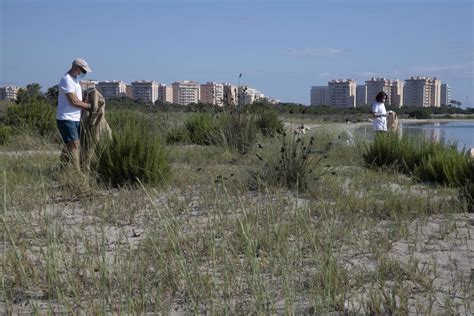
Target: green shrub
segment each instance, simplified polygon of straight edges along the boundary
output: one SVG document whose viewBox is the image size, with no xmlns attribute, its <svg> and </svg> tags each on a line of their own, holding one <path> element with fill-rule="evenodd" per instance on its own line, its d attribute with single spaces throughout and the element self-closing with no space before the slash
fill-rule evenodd
<svg viewBox="0 0 474 316">
<path fill-rule="evenodd" d="M 318 168 L 321 161 L 329 150 L 331 145 L 326 146 L 319 156 L 314 155 L 314 138 L 307 139 L 303 139 L 295 135 L 286 136 L 282 135 L 279 139 L 279 143 L 278 152 L 270 152 L 267 158 L 257 154 L 257 158 L 262 161 L 262 165 L 257 169 L 250 172 L 251 180 L 258 185 L 263 183 L 280 187 L 285 187 L 291 189 L 296 188 L 300 190 L 305 190 L 308 186 L 310 178 L 317 178 L 323 174 L 325 170 Z"/>
<path fill-rule="evenodd" d="M 438 149 L 423 156 L 421 162 L 415 170 L 416 177 L 422 181 L 439 183 L 445 185 L 455 187 L 464 185 L 469 175 L 469 158 L 464 154 L 458 152 L 456 148 L 440 147 Z"/>
<path fill-rule="evenodd" d="M 135 183 L 139 180 L 144 183 L 153 184 L 158 184 L 164 181 L 169 173 L 168 153 L 163 145 L 161 140 L 154 127 L 153 123 L 140 113 L 128 112 L 118 112 L 109 114 L 109 120 L 112 130 L 112 139 L 100 145 L 99 150 L 99 157 L 95 167 L 98 176 L 101 180 L 114 186 L 118 186 Z"/>
<path fill-rule="evenodd" d="M 267 136 L 274 137 L 278 133 L 282 133 L 284 128 L 283 122 L 279 119 L 276 111 L 272 110 L 263 110 L 259 115 L 256 124 L 263 136 Z"/>
<path fill-rule="evenodd" d="M 431 116 L 428 110 L 422 109 L 415 109 L 417 110 L 410 111 L 408 114 L 410 118 L 421 119 L 429 119 Z"/>
<path fill-rule="evenodd" d="M 189 142 L 190 137 L 189 136 L 188 131 L 186 128 L 182 127 L 174 126 L 176 127 L 171 127 L 168 131 L 166 137 L 166 143 L 169 144 L 181 143 L 185 143 Z"/>
<path fill-rule="evenodd" d="M 5 144 L 9 141 L 13 131 L 11 127 L 9 126 L 1 126 L 0 129 L 0 145 L 4 145 Z"/>
<path fill-rule="evenodd" d="M 210 114 L 206 113 L 199 113 L 194 115 L 186 121 L 185 126 L 187 130 L 190 137 L 191 142 L 195 144 L 202 145 L 208 145 L 212 143 L 212 135 L 215 134 L 216 126 L 216 121 Z"/>
<path fill-rule="evenodd" d="M 255 115 L 246 113 L 239 113 L 235 112 L 231 113 L 226 112 L 218 116 L 214 132 L 211 137 L 211 141 L 214 145 L 225 147 L 238 152 L 245 155 L 256 142 L 257 136 L 257 128 Z"/>
<path fill-rule="evenodd" d="M 385 168 L 394 168 L 399 171 L 406 173 L 411 174 L 419 163 L 421 158 L 417 150 L 413 138 L 399 138 L 398 135 L 391 133 L 385 133 L 383 134 L 377 134 L 373 142 L 368 145 L 363 156 L 366 164 L 370 167 Z"/>
<path fill-rule="evenodd" d="M 433 142 L 419 139 L 409 138 L 404 138 L 400 139 L 394 134 L 389 133 L 376 135 L 375 140 L 367 146 L 363 157 L 366 164 L 370 167 L 389 167 L 405 173 L 415 175 L 417 179 L 421 181 L 437 183 L 453 187 L 461 187 L 463 192 L 463 196 L 472 207 L 472 201 L 474 185 L 474 169 L 472 160 L 469 159 L 465 153 L 458 152 L 455 144 L 446 144 L 442 142 Z"/>
<path fill-rule="evenodd" d="M 5 117 L 5 123 L 18 131 L 26 129 L 36 132 L 40 135 L 50 135 L 57 132 L 55 117 L 55 112 L 52 106 L 45 102 L 37 100 L 33 100 L 27 103 L 15 105 L 8 107 L 6 116 Z"/>
<path fill-rule="evenodd" d="M 474 213 L 474 159 L 470 159 L 468 163 L 467 173 L 467 177 L 465 182 L 463 186 L 461 187 L 460 192 L 461 200 L 464 200 L 466 203 L 468 212 L 473 213 Z"/>
</svg>

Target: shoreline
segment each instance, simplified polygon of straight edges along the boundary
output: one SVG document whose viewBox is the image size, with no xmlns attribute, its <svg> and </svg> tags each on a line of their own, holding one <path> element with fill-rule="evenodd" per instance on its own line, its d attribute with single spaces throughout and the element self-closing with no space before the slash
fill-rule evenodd
<svg viewBox="0 0 474 316">
<path fill-rule="evenodd" d="M 441 118 L 437 119 L 435 118 L 433 119 L 399 119 L 399 122 L 402 123 L 425 123 L 444 122 L 464 122 L 462 121 L 469 122 L 474 122 L 474 119 L 465 119 L 467 118 L 459 119 L 449 119 Z"/>
</svg>

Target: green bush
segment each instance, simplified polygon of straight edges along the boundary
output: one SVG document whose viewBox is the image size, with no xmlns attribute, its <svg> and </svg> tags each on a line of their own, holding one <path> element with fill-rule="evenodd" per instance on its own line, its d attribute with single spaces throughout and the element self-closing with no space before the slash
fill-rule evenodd
<svg viewBox="0 0 474 316">
<path fill-rule="evenodd" d="M 428 111 L 429 110 L 419 109 L 415 109 L 417 110 L 410 111 L 408 114 L 410 118 L 421 119 L 429 119 L 431 115 L 430 114 Z"/>
<path fill-rule="evenodd" d="M 168 161 L 168 154 L 152 122 L 143 115 L 135 112 L 117 112 L 111 114 L 108 119 L 112 129 L 112 139 L 100 145 L 99 150 L 99 156 L 95 168 L 97 175 L 101 180 L 114 186 L 118 186 L 135 183 L 139 180 L 144 183 L 153 184 L 158 184 L 163 182 L 168 176 L 170 169 Z"/>
<path fill-rule="evenodd" d="M 420 164 L 415 170 L 416 177 L 422 181 L 439 183 L 445 185 L 454 187 L 459 186 L 463 186 L 465 183 L 469 174 L 469 158 L 465 155 L 457 151 L 456 148 L 452 148 L 446 147 L 441 149 L 441 146 L 439 149 L 429 153 L 423 157 Z"/>
<path fill-rule="evenodd" d="M 263 157 L 257 153 L 257 158 L 262 161 L 262 165 L 257 169 L 250 172 L 251 180 L 258 185 L 262 183 L 291 189 L 296 188 L 299 190 L 305 190 L 308 186 L 310 179 L 320 177 L 328 169 L 320 169 L 319 164 L 329 150 L 331 145 L 326 146 L 325 150 L 319 151 L 319 156 L 315 155 L 314 142 L 314 138 L 307 139 L 303 139 L 295 135 L 282 135 L 279 139 L 279 143 L 278 152 L 270 152 L 268 156 Z"/>
<path fill-rule="evenodd" d="M 194 115 L 186 121 L 185 126 L 187 130 L 190 137 L 191 142 L 195 144 L 202 145 L 210 145 L 212 142 L 212 137 L 215 133 L 216 127 L 216 120 L 210 114 L 206 113 L 199 113 Z"/>
<path fill-rule="evenodd" d="M 21 131 L 27 129 L 35 132 L 42 136 L 46 135 L 50 135 L 57 132 L 54 108 L 46 102 L 37 100 L 33 100 L 26 103 L 15 105 L 8 107 L 5 119 L 5 123 L 17 131 Z"/>
<path fill-rule="evenodd" d="M 258 116 L 257 123 L 256 121 L 257 126 L 264 137 L 265 136 L 274 137 L 278 133 L 282 133 L 284 128 L 283 122 L 279 118 L 278 120 L 278 115 L 276 111 L 272 110 L 263 110 Z"/>
<path fill-rule="evenodd" d="M 474 213 L 474 159 L 470 159 L 468 164 L 467 173 L 467 177 L 465 182 L 463 186 L 461 187 L 460 192 L 461 200 L 464 200 L 466 203 L 468 212 L 473 213 Z"/>
<path fill-rule="evenodd" d="M 10 126 L 1 126 L 0 129 L 0 145 L 3 145 L 7 143 L 12 135 L 13 130 L 12 129 Z"/>
<path fill-rule="evenodd" d="M 363 156 L 365 162 L 369 167 L 386 168 L 394 168 L 399 171 L 406 173 L 411 174 L 419 163 L 421 158 L 416 148 L 415 141 L 411 138 L 405 138 L 399 139 L 398 135 L 391 133 L 385 133 L 383 134 L 377 134 L 373 142 L 368 145 Z"/>
<path fill-rule="evenodd" d="M 256 119 L 255 115 L 246 113 L 239 113 L 235 112 L 231 113 L 226 112 L 218 116 L 216 122 L 215 129 L 211 136 L 211 141 L 214 145 L 225 147 L 238 152 L 245 155 L 256 142 L 258 129 L 257 131 Z"/>
<path fill-rule="evenodd" d="M 189 136 L 188 130 L 186 128 L 182 127 L 174 126 L 176 127 L 171 127 L 168 131 L 166 137 L 166 143 L 169 144 L 181 143 L 185 143 L 189 142 L 190 137 Z"/>
<path fill-rule="evenodd" d="M 432 142 L 420 139 L 408 138 L 399 139 L 397 135 L 389 133 L 377 135 L 372 143 L 367 146 L 363 155 L 365 162 L 369 167 L 388 167 L 409 174 L 414 175 L 420 181 L 437 183 L 453 187 L 462 187 L 465 193 L 464 197 L 472 204 L 474 176 L 474 169 L 472 160 L 469 159 L 466 154 L 458 151 L 455 144 L 446 144 L 442 142 Z"/>
</svg>

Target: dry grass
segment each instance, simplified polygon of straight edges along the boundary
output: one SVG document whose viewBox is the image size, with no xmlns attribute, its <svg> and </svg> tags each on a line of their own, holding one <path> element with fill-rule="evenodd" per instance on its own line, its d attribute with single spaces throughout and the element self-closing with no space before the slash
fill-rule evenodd
<svg viewBox="0 0 474 316">
<path fill-rule="evenodd" d="M 89 183 L 87 194 L 77 194 L 82 187 L 60 173 L 58 157 L 48 152 L 22 156 L 0 153 L 1 221 L 1 274 L 0 313 L 32 313 L 139 314 L 147 312 L 228 314 L 353 312 L 358 313 L 472 313 L 474 308 L 472 301 L 473 216 L 461 212 L 454 189 L 416 184 L 409 178 L 394 172 L 368 170 L 363 167 L 360 145 L 349 147 L 337 142 L 337 135 L 330 131 L 312 130 L 321 143 L 334 140 L 335 144 L 327 158 L 335 173 L 310 182 L 305 194 L 267 186 L 258 191 L 249 189 L 249 169 L 258 165 L 254 154 L 263 149 L 253 148 L 249 154 L 242 155 L 211 146 L 171 146 L 172 177 L 161 187 L 136 186 L 118 189 L 109 189 Z M 272 146 L 271 141 L 258 140 L 266 150 Z"/>
</svg>

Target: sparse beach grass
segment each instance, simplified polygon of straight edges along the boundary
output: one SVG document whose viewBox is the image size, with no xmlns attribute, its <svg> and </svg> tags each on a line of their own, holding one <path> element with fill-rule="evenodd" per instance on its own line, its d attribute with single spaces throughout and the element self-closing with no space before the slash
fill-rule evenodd
<svg viewBox="0 0 474 316">
<path fill-rule="evenodd" d="M 307 178 L 307 188 L 266 185 L 253 187 L 250 172 L 266 163 L 265 159 L 280 151 L 276 138 L 258 136 L 256 143 L 244 155 L 225 146 L 184 144 L 166 145 L 169 152 L 170 177 L 154 187 L 146 183 L 112 188 L 82 177 L 89 189 L 85 194 L 59 168 L 59 148 L 57 144 L 22 141 L 19 149 L 12 143 L 0 147 L 1 230 L 0 245 L 1 268 L 0 311 L 7 314 L 36 313 L 134 314 L 153 313 L 262 314 L 316 314 L 328 312 L 420 314 L 473 313 L 473 215 L 465 210 L 456 188 L 418 182 L 392 168 L 382 170 L 366 168 L 363 158 L 366 146 L 361 139 L 351 145 L 341 136 L 340 124 L 313 128 L 303 139 L 315 138 L 311 155 L 322 158 L 320 167 L 328 170 L 324 175 Z"/>
</svg>

